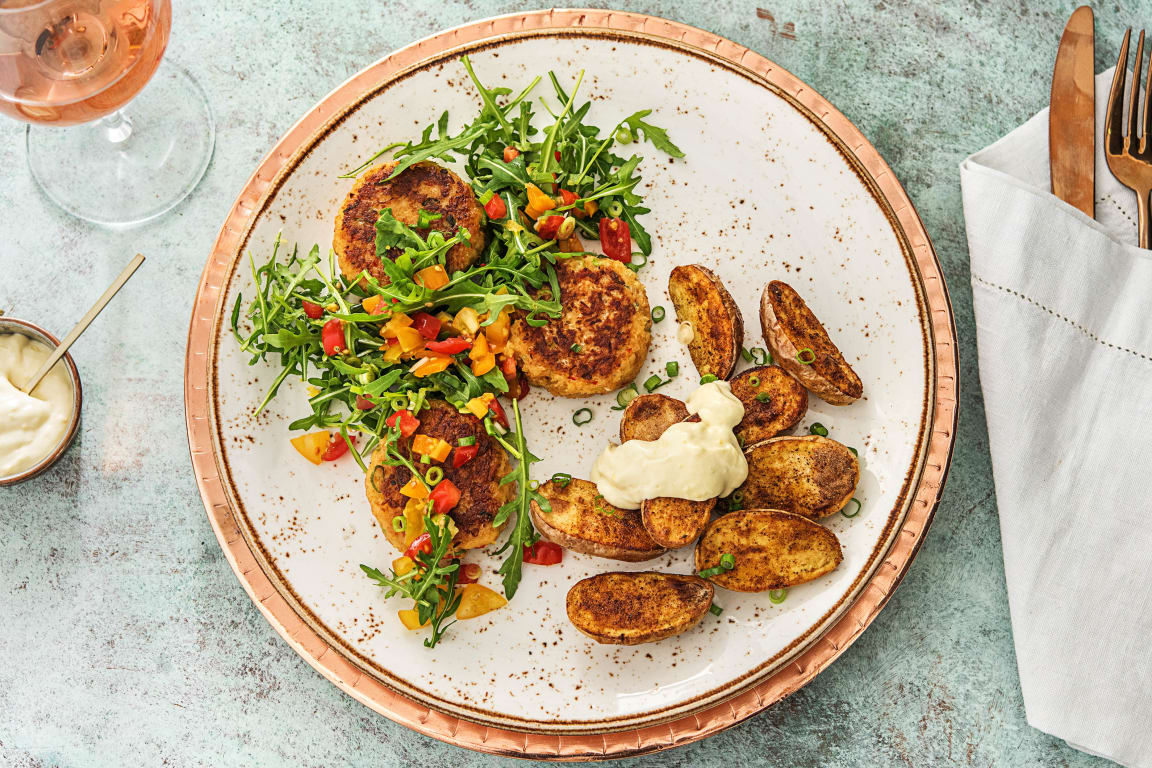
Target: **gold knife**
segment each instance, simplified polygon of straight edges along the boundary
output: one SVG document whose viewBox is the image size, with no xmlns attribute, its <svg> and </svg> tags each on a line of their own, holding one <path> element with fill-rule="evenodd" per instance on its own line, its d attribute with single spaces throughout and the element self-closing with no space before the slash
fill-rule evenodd
<svg viewBox="0 0 1152 768">
<path fill-rule="evenodd" d="M 1095 141 L 1094 72 L 1094 19 L 1091 7 L 1083 6 L 1073 12 L 1064 30 L 1055 62 L 1051 91 L 1049 135 L 1049 146 L 1052 192 L 1059 197 L 1094 218 Z"/>
</svg>

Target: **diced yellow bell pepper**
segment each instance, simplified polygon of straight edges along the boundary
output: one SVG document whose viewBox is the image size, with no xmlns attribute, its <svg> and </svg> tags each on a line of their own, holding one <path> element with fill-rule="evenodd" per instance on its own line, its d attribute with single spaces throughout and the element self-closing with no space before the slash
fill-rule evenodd
<svg viewBox="0 0 1152 768">
<path fill-rule="evenodd" d="M 380 335 L 385 338 L 396 338 L 398 330 L 412 325 L 412 319 L 407 315 L 403 313 L 397 313 L 392 315 L 388 322 L 381 328 Z"/>
<path fill-rule="evenodd" d="M 374 295 L 364 299 L 362 302 L 362 308 L 366 313 L 375 315 L 380 313 L 382 304 L 384 303 L 383 297 L 378 295 Z"/>
<path fill-rule="evenodd" d="M 489 351 L 489 353 L 477 359 L 474 359 L 471 365 L 471 369 L 474 375 L 479 377 L 484 375 L 495 368 L 496 362 L 495 355 Z"/>
<path fill-rule="evenodd" d="M 480 325 L 480 320 L 477 312 L 470 307 L 465 307 L 458 311 L 453 321 L 453 326 L 463 335 L 470 337 L 474 336 L 478 332 Z"/>
<path fill-rule="evenodd" d="M 479 419 L 483 419 L 487 414 L 489 410 L 489 404 L 495 397 L 490 393 L 484 393 L 483 395 L 473 398 L 466 403 L 466 409 Z"/>
<path fill-rule="evenodd" d="M 581 241 L 578 235 L 573 234 L 572 236 L 562 239 L 558 241 L 558 248 L 559 252 L 572 253 L 582 252 L 584 249 Z"/>
<path fill-rule="evenodd" d="M 394 363 L 399 361 L 403 353 L 403 349 L 399 343 L 394 344 L 385 344 L 382 348 L 384 351 L 384 360 L 387 362 Z"/>
<path fill-rule="evenodd" d="M 445 311 L 441 311 L 436 314 L 436 318 L 441 321 L 441 332 L 448 336 L 455 336 L 459 335 L 458 330 L 454 327 L 453 322 L 454 318 L 451 314 Z"/>
<path fill-rule="evenodd" d="M 410 557 L 402 556 L 393 561 L 392 565 L 392 569 L 396 574 L 398 576 L 402 576 L 412 571 L 415 567 L 415 563 Z"/>
<path fill-rule="evenodd" d="M 468 355 L 471 360 L 478 360 L 490 354 L 488 342 L 486 334 L 484 335 L 477 335 L 470 350 Z"/>
<path fill-rule="evenodd" d="M 539 218 L 543 213 L 556 207 L 556 201 L 541 190 L 534 184 L 529 183 L 526 188 L 528 200 L 528 204 L 525 209 L 525 213 L 533 219 Z"/>
<path fill-rule="evenodd" d="M 400 489 L 400 493 L 413 499 L 428 499 L 429 493 L 425 485 L 417 478 L 413 477 Z"/>
<path fill-rule="evenodd" d="M 458 534 L 459 530 L 454 520 L 448 514 L 439 514 L 431 518 L 433 524 L 443 529 L 446 528 L 450 535 L 450 538 L 454 538 Z"/>
<path fill-rule="evenodd" d="M 435 265 L 419 270 L 414 277 L 414 281 L 430 290 L 437 290 L 448 284 L 449 278 L 443 266 L 439 265 Z"/>
<path fill-rule="evenodd" d="M 457 619 L 463 620 L 477 617 L 499 608 L 507 604 L 507 600 L 500 594 L 487 587 L 473 583 L 465 586 L 462 591 L 460 604 L 456 614 Z"/>
<path fill-rule="evenodd" d="M 489 351 L 498 353 L 503 351 L 504 347 L 508 340 L 510 332 L 510 316 L 507 310 L 505 309 L 500 311 L 495 321 L 489 325 L 485 327 L 485 333 L 490 349 Z"/>
<path fill-rule="evenodd" d="M 305 434 L 291 439 L 291 443 L 300 454 L 314 464 L 319 465 L 322 461 L 322 456 L 331 440 L 331 433 L 327 430 Z"/>
<path fill-rule="evenodd" d="M 425 341 L 423 336 L 415 329 L 408 327 L 401 327 L 396 329 L 395 334 L 395 338 L 399 341 L 402 351 L 406 353 L 411 352 L 423 346 Z"/>
<path fill-rule="evenodd" d="M 410 499 L 404 509 L 404 513 L 406 521 L 405 536 L 405 548 L 411 545 L 414 540 L 425 532 L 424 517 L 428 506 L 426 502 L 418 499 Z"/>
<path fill-rule="evenodd" d="M 586 201 L 583 206 L 585 212 L 589 217 L 594 216 L 599 209 L 598 202 L 594 200 L 590 201 Z"/>
<path fill-rule="evenodd" d="M 418 367 L 414 368 L 413 373 L 414 377 L 426 377 L 445 370 L 452 365 L 452 356 L 429 353 L 424 353 L 425 360 Z"/>
<path fill-rule="evenodd" d="M 417 611 L 413 609 L 400 609 L 397 613 L 400 620 L 405 627 L 410 630 L 417 630 L 428 625 L 429 621 L 421 624 L 419 620 L 419 616 Z"/>
<path fill-rule="evenodd" d="M 420 455 L 425 455 L 434 460 L 443 462 L 451 452 L 451 445 L 445 441 L 439 438 L 435 438 L 422 434 L 414 434 L 412 444 L 412 451 Z"/>
</svg>

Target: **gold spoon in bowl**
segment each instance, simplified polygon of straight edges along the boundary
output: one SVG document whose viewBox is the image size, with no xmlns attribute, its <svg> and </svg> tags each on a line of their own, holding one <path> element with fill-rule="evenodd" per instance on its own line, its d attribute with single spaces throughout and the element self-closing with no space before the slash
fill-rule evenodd
<svg viewBox="0 0 1152 768">
<path fill-rule="evenodd" d="M 73 344 L 145 260 L 142 254 L 137 253 L 133 259 L 98 300 L 78 322 L 56 348 L 44 363 L 20 389 L 26 393 L 31 393 L 44 377 L 63 356 Z"/>
</svg>

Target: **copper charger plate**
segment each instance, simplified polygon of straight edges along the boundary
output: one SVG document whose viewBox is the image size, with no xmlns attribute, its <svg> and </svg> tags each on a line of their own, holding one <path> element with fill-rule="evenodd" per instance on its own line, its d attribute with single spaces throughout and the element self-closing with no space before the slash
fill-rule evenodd
<svg viewBox="0 0 1152 768">
<path fill-rule="evenodd" d="M 927 234 L 908 197 L 876 150 L 840 112 L 797 78 L 751 50 L 703 30 L 642 14 L 593 10 L 551 10 L 497 17 L 452 29 L 407 46 L 350 78 L 296 123 L 261 162 L 231 209 L 202 275 L 191 320 L 185 371 L 186 420 L 192 461 L 208 517 L 227 558 L 246 591 L 273 627 L 302 657 L 340 689 L 394 721 L 445 742 L 483 752 L 530 759 L 593 760 L 642 754 L 694 742 L 745 720 L 805 685 L 844 651 L 861 634 L 887 602 L 919 549 L 938 503 L 951 458 L 957 414 L 955 330 L 947 288 Z M 929 432 L 918 483 L 911 490 L 911 504 L 886 555 L 840 619 L 789 663 L 767 679 L 695 714 L 652 726 L 593 735 L 526 732 L 483 725 L 433 710 L 401 695 L 358 668 L 325 641 L 289 604 L 265 573 L 236 520 L 223 483 L 212 439 L 209 384 L 213 337 L 220 301 L 238 249 L 279 177 L 331 119 L 373 89 L 429 59 L 461 46 L 474 47 L 488 40 L 503 40 L 554 29 L 630 38 L 681 48 L 740 70 L 786 98 L 822 128 L 881 202 L 916 266 L 926 310 L 924 329 L 934 354 L 930 367 L 935 397 L 927 417 Z"/>
</svg>

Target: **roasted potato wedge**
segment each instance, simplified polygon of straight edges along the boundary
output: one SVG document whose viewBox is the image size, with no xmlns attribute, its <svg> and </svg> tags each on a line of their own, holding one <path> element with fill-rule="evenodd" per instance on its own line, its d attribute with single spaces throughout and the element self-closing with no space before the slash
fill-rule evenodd
<svg viewBox="0 0 1152 768">
<path fill-rule="evenodd" d="M 573 551 L 611 559 L 633 562 L 651 559 L 663 553 L 665 549 L 654 541 L 642 526 L 639 510 L 625 510 L 614 507 L 600 496 L 594 482 L 573 478 L 564 487 L 551 480 L 540 486 L 538 490 L 551 504 L 551 512 L 545 513 L 534 500 L 531 504 L 531 518 L 538 532 L 546 539 Z"/>
<path fill-rule="evenodd" d="M 662 497 L 643 501 L 640 509 L 642 525 L 656 543 L 669 549 L 674 549 L 690 544 L 698 538 L 710 520 L 716 500 L 693 501 L 679 498 Z"/>
<path fill-rule="evenodd" d="M 749 467 L 748 479 L 736 492 L 744 508 L 763 508 L 780 509 L 811 518 L 821 518 L 834 514 L 843 508 L 853 496 L 859 481 L 859 463 L 857 457 L 841 444 L 828 438 L 812 435 L 777 437 L 746 447 L 745 454 Z"/>
<path fill-rule="evenodd" d="M 787 284 L 780 281 L 771 281 L 762 294 L 760 311 L 764 339 L 779 365 L 817 396 L 832 404 L 847 405 L 859 399 L 864 394 L 861 380 L 832 341 L 824 327 L 795 290 Z"/>
<path fill-rule="evenodd" d="M 598 642 L 606 644 L 633 645 L 652 642 L 683 633 L 698 624 L 710 607 L 714 593 L 714 585 L 696 576 L 650 572 L 609 572 L 586 578 L 573 585 L 567 596 L 566 603 L 568 618 L 576 628 Z"/>
<path fill-rule="evenodd" d="M 679 323 L 690 323 L 693 330 L 693 337 L 688 346 L 691 358 L 701 376 L 711 374 L 726 380 L 736 365 L 742 346 L 744 334 L 743 320 L 740 310 L 718 277 L 711 271 L 699 265 L 676 266 L 671 272 L 668 289 Z"/>
<path fill-rule="evenodd" d="M 747 509 L 719 517 L 706 529 L 695 550 L 695 568 L 699 571 L 719 566 L 722 554 L 729 553 L 735 557 L 735 568 L 711 577 L 713 583 L 730 590 L 745 592 L 759 592 L 793 586 L 815 579 L 834 570 L 844 558 L 837 537 L 826 528 L 802 516 L 774 509 Z"/>
<path fill-rule="evenodd" d="M 621 442 L 634 439 L 646 441 L 654 441 L 670 426 L 687 418 L 688 412 L 685 404 L 680 400 L 660 394 L 644 394 L 636 397 L 629 403 L 622 416 L 619 430 Z"/>
<path fill-rule="evenodd" d="M 777 436 L 794 428 L 807 412 L 808 400 L 807 390 L 797 380 L 790 376 L 778 365 L 754 367 L 733 377 L 730 381 L 732 392 L 744 405 L 745 416 L 733 431 L 745 446 Z"/>
</svg>

